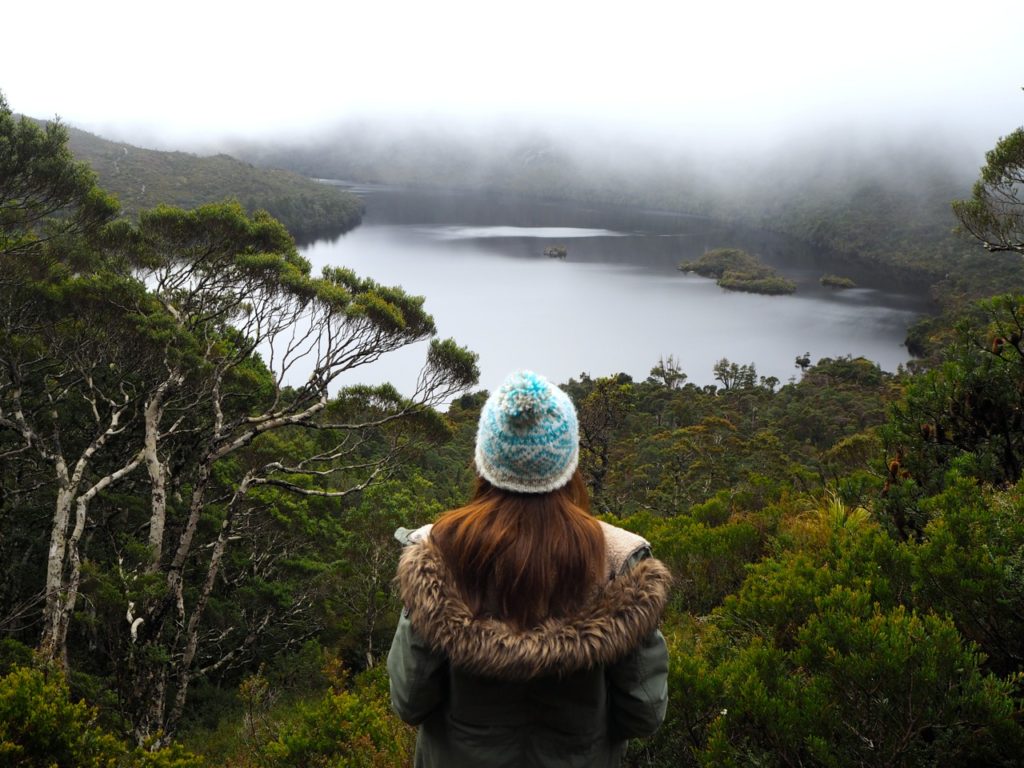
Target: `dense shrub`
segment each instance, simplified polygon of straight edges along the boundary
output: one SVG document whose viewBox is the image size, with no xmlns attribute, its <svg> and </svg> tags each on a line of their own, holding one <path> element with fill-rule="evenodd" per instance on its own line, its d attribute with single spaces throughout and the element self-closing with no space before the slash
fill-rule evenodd
<svg viewBox="0 0 1024 768">
<path fill-rule="evenodd" d="M 837 501 L 788 524 L 779 554 L 752 566 L 741 588 L 701 623 L 678 618 L 668 632 L 674 650 L 670 686 L 675 693 L 664 728 L 649 742 L 635 749 L 651 764 L 662 766 L 814 765 L 819 766 L 1015 765 L 1024 743 L 1013 679 L 1002 680 L 983 671 L 983 657 L 973 643 L 965 642 L 951 619 L 909 606 L 913 553 L 889 539 L 864 510 L 850 510 Z"/>
<path fill-rule="evenodd" d="M 710 527 L 685 515 L 669 518 L 656 518 L 650 515 L 638 515 L 616 523 L 647 538 L 652 544 L 655 556 L 667 564 L 673 572 L 674 581 L 671 602 L 678 610 L 700 615 L 707 613 L 737 588 L 745 576 L 747 565 L 757 560 L 763 553 L 767 536 L 765 529 L 748 519 L 738 518 L 714 527 Z"/>
<path fill-rule="evenodd" d="M 1019 486 L 1007 491 L 982 490 L 972 481 L 954 474 L 948 478 L 949 487 L 942 493 L 922 503 L 929 520 L 922 542 L 908 549 L 913 553 L 914 589 L 918 602 L 936 611 L 950 616 L 962 633 L 977 644 L 986 656 L 986 667 L 1002 675 L 1012 674 L 1024 667 L 1024 504 Z"/>
<path fill-rule="evenodd" d="M 28 667 L 15 667 L 0 679 L 0 764 L 20 768 L 70 768 L 80 766 L 92 768 L 202 768 L 202 760 L 176 746 L 158 750 L 132 749 L 116 736 L 98 727 L 96 710 L 83 701 L 72 701 L 66 682 L 59 672 Z"/>
<path fill-rule="evenodd" d="M 362 675 L 349 687 L 347 675 L 335 675 L 334 685 L 323 697 L 312 703 L 299 706 L 294 717 L 282 726 L 275 737 L 259 747 L 254 765 L 270 768 L 381 768 L 411 764 L 413 732 L 390 711 L 386 672 L 381 666 Z"/>
</svg>

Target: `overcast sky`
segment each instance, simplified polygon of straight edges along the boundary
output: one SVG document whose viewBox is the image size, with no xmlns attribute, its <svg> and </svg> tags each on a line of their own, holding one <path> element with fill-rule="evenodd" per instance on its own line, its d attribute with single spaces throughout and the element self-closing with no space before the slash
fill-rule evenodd
<svg viewBox="0 0 1024 768">
<path fill-rule="evenodd" d="M 39 117 L 53 117 L 114 137 L 182 146 L 221 138 L 309 132 L 338 119 L 381 115 L 411 123 L 466 117 L 486 124 L 539 121 L 655 136 L 714 137 L 736 142 L 843 122 L 875 131 L 886 125 L 967 137 L 981 148 L 1024 122 L 1024 0 L 930 0 L 685 2 L 520 0 L 502 3 L 479 0 L 230 2 L 181 0 L 175 2 L 58 0 L 45 3 L 7 2 L 0 16 L 0 86 L 13 110 Z"/>
</svg>

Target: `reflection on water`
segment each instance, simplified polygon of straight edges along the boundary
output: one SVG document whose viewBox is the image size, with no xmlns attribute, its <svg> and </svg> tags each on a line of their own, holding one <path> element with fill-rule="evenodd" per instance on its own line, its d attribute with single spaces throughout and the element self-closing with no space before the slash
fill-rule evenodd
<svg viewBox="0 0 1024 768">
<path fill-rule="evenodd" d="M 608 230 L 565 227 L 528 227 L 494 226 L 483 227 L 450 226 L 446 227 L 421 227 L 416 230 L 425 236 L 445 240 L 502 238 L 516 237 L 521 238 L 570 239 L 589 237 L 612 237 L 623 236 L 625 234 Z"/>
<path fill-rule="evenodd" d="M 492 198 L 476 194 L 411 192 L 390 188 L 361 188 L 368 210 L 362 226 L 332 241 L 320 241 L 302 249 L 315 268 L 341 264 L 383 283 L 402 285 L 408 292 L 424 295 L 442 336 L 452 336 L 480 355 L 481 385 L 492 390 L 509 370 L 525 367 L 539 370 L 560 383 L 585 371 L 595 376 L 622 371 L 642 380 L 661 356 L 674 355 L 695 384 L 713 383 L 712 367 L 722 356 L 739 363 L 755 362 L 759 374 L 787 380 L 796 373 L 794 357 L 808 351 L 813 358 L 862 354 L 891 371 L 909 358 L 903 344 L 906 326 L 925 309 L 923 300 L 902 293 L 868 270 L 838 269 L 826 255 L 776 235 L 734 230 L 696 218 L 641 211 L 600 210 L 583 206 Z M 745 247 L 798 283 L 796 295 L 771 297 L 723 291 L 709 280 L 677 271 L 676 265 L 714 247 Z M 424 354 L 425 344 L 381 359 L 345 381 L 392 381 L 404 391 L 410 391 Z M 818 285 L 822 273 L 837 271 L 852 277 L 862 288 L 836 292 Z M 569 250 L 566 261 L 543 256 L 544 246 L 564 243 Z"/>
</svg>

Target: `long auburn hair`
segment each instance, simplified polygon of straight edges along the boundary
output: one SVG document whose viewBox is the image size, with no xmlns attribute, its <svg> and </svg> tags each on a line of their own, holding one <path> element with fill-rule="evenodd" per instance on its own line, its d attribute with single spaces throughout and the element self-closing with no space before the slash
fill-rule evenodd
<svg viewBox="0 0 1024 768">
<path fill-rule="evenodd" d="M 442 514 L 430 532 L 465 602 L 477 617 L 490 613 L 522 630 L 533 627 L 547 618 L 568 615 L 605 576 L 605 542 L 601 525 L 590 514 L 588 493 L 578 470 L 564 487 L 542 494 L 517 493 L 497 488 L 481 477 L 477 479 L 476 491 L 468 504 Z"/>
</svg>

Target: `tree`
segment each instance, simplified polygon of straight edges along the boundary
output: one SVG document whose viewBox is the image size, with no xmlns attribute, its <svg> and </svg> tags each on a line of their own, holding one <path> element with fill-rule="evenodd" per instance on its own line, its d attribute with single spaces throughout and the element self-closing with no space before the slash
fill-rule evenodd
<svg viewBox="0 0 1024 768">
<path fill-rule="evenodd" d="M 622 426 L 629 412 L 634 396 L 634 386 L 628 378 L 621 375 L 613 377 L 604 377 L 594 380 L 585 377 L 580 386 L 589 385 L 584 392 L 576 392 L 571 385 L 570 392 L 574 397 L 578 411 L 580 435 L 580 468 L 588 484 L 596 507 L 603 512 L 609 511 L 603 497 L 605 479 L 610 467 L 610 452 L 617 432 Z"/>
<path fill-rule="evenodd" d="M 714 378 L 721 383 L 724 390 L 750 389 L 756 385 L 757 379 L 756 369 L 754 363 L 742 365 L 731 362 L 726 358 L 722 358 L 715 365 L 713 369 Z"/>
<path fill-rule="evenodd" d="M 38 193 L 61 202 L 34 204 L 36 185 L 19 186 L 0 234 L 5 262 L 22 257 L 18 281 L 0 286 L 0 444 L 8 509 L 22 506 L 26 497 L 51 510 L 46 565 L 38 595 L 43 619 L 39 645 L 45 657 L 68 663 L 68 632 L 79 606 L 84 563 L 106 583 L 120 585 L 118 637 L 108 641 L 118 654 L 118 678 L 137 741 L 174 734 L 192 680 L 235 665 L 273 630 L 282 610 L 295 620 L 306 601 L 262 600 L 211 628 L 208 613 L 226 574 L 254 583 L 281 559 L 259 535 L 283 492 L 305 499 L 343 499 L 390 475 L 410 443 L 406 423 L 435 436 L 446 428 L 433 407 L 476 382 L 475 356 L 450 341 L 431 340 L 416 390 L 405 397 L 389 386 L 339 386 L 339 377 L 406 345 L 431 338 L 436 328 L 421 299 L 334 267 L 315 278 L 285 229 L 264 212 L 248 217 L 237 204 L 206 205 L 189 212 L 163 206 L 141 215 L 138 226 L 107 229 L 107 218 L 86 215 L 96 196 L 80 177 L 70 194 Z M 33 181 L 42 169 L 67 163 L 60 132 L 43 141 L 34 131 L 38 153 L 8 154 L 8 173 Z M 231 547 L 246 547 L 254 568 L 231 571 Z"/>
<path fill-rule="evenodd" d="M 946 472 L 954 465 L 977 480 L 997 485 L 1017 483 L 1024 470 L 1024 393 L 1020 384 L 1024 374 L 1024 296 L 1005 295 L 975 304 L 972 314 L 958 324 L 956 340 L 945 349 L 941 364 L 909 381 L 903 401 L 894 409 L 884 435 L 891 458 L 900 455 L 899 479 L 912 479 L 921 490 L 934 493 L 944 488 Z"/>
<path fill-rule="evenodd" d="M 882 372 L 877 365 L 862 358 L 822 358 L 815 366 L 809 366 L 800 380 L 782 389 L 775 403 L 777 426 L 788 438 L 822 450 L 830 448 L 836 441 L 869 427 L 883 423 L 886 419 L 888 403 L 896 394 L 890 382 L 891 378 Z"/>
<path fill-rule="evenodd" d="M 993 252 L 1014 252 L 1024 255 L 1024 200 L 1021 196 L 1024 191 L 1024 126 L 1001 138 L 993 149 L 986 153 L 986 164 L 981 168 L 980 177 L 973 187 L 971 199 L 955 201 L 952 205 L 953 210 L 964 231 L 982 243 L 986 250 Z"/>
<path fill-rule="evenodd" d="M 654 381 L 668 389 L 672 390 L 682 388 L 687 378 L 687 374 L 682 371 L 681 364 L 672 354 L 667 357 L 659 357 L 658 364 L 653 367 L 650 372 L 650 378 Z"/>
<path fill-rule="evenodd" d="M 163 586 L 140 603 L 136 616 L 142 619 L 134 656 L 137 672 L 131 695 L 143 719 L 136 727 L 139 737 L 173 729 L 182 712 L 192 676 L 216 671 L 274 619 L 268 612 L 256 625 L 225 627 L 236 639 L 208 658 L 200 657 L 203 617 L 236 523 L 248 515 L 258 500 L 246 498 L 252 490 L 269 486 L 305 496 L 341 499 L 390 474 L 401 454 L 402 439 L 381 433 L 402 418 L 429 418 L 428 409 L 477 381 L 476 358 L 450 341 L 432 341 L 416 391 L 407 399 L 390 387 L 349 387 L 332 401 L 330 390 L 339 375 L 376 360 L 382 354 L 433 335 L 434 325 L 418 297 L 362 279 L 342 268 L 326 269 L 323 278 L 310 278 L 308 264 L 277 240 L 284 230 L 267 216 L 249 221 L 236 206 L 209 206 L 187 213 L 162 208 L 141 217 L 140 228 L 153 268 L 145 273 L 175 332 L 163 350 L 162 376 L 150 387 L 144 411 L 144 451 L 151 492 L 148 562 L 139 564 L 145 573 L 161 575 Z M 259 450 L 261 436 L 290 427 L 314 430 L 319 438 L 312 450 L 293 457 Z M 170 531 L 165 486 L 173 476 L 188 491 L 181 521 Z M 212 530 L 201 540 L 211 503 L 215 504 Z M 167 654 L 173 663 L 150 665 L 145 660 Z M 202 568 L 194 569 L 198 551 L 210 552 Z M 190 579 L 195 596 L 191 605 L 186 601 Z M 190 452 L 184 465 L 180 456 L 184 447 Z M 158 697 L 169 696 L 166 712 Z M 276 251 L 266 252 L 265 236 Z"/>
<path fill-rule="evenodd" d="M 362 494 L 358 504 L 351 504 L 339 521 L 339 530 L 330 552 L 334 555 L 328 571 L 330 612 L 354 663 L 374 666 L 392 638 L 400 606 L 390 591 L 401 550 L 393 537 L 398 526 L 417 527 L 423 521 L 436 518 L 443 510 L 440 504 L 429 500 L 431 488 L 421 476 L 414 472 L 397 479 L 379 483 Z"/>
<path fill-rule="evenodd" d="M 703 502 L 716 491 L 736 481 L 736 459 L 742 449 L 736 427 L 727 419 L 716 416 L 706 416 L 697 424 L 654 433 L 649 438 L 646 451 L 653 455 L 650 465 L 652 489 L 648 496 L 654 508 L 666 515 L 676 514 L 692 504 Z"/>
<path fill-rule="evenodd" d="M 13 256 L 24 256 L 28 250 L 37 250 L 41 243 L 54 238 L 92 231 L 111 220 L 118 210 L 116 201 L 97 187 L 94 174 L 85 164 L 76 162 L 67 147 L 67 131 L 58 121 L 50 122 L 43 128 L 23 117 L 16 119 L 0 92 L 0 253 L 5 269 L 0 270 L 0 281 L 12 278 L 11 264 Z"/>
<path fill-rule="evenodd" d="M 110 386 L 109 369 L 121 362 L 105 342 L 105 328 L 117 323 L 95 297 L 107 290 L 113 302 L 132 301 L 125 294 L 126 285 L 115 276 L 95 271 L 98 240 L 110 243 L 117 203 L 96 186 L 94 174 L 83 164 L 75 162 L 66 146 L 67 132 L 57 121 L 42 128 L 26 118 L 16 120 L 0 94 L 0 456 L 8 468 L 17 460 L 16 478 L 7 475 L 1 510 L 23 506 L 31 488 L 50 482 L 56 490 L 46 580 L 41 599 L 45 602 L 44 637 L 56 638 L 64 632 L 55 582 L 63 579 L 76 550 L 66 543 L 82 535 L 84 519 L 70 517 L 76 503 L 87 505 L 93 496 L 138 465 L 129 460 L 97 477 L 86 476 L 93 457 L 122 431 L 120 422 L 131 399 L 124 387 Z M 90 375 L 83 375 L 78 363 L 89 360 Z M 96 361 L 104 357 L 109 370 L 99 371 Z M 48 478 L 39 466 L 49 467 Z"/>
</svg>

